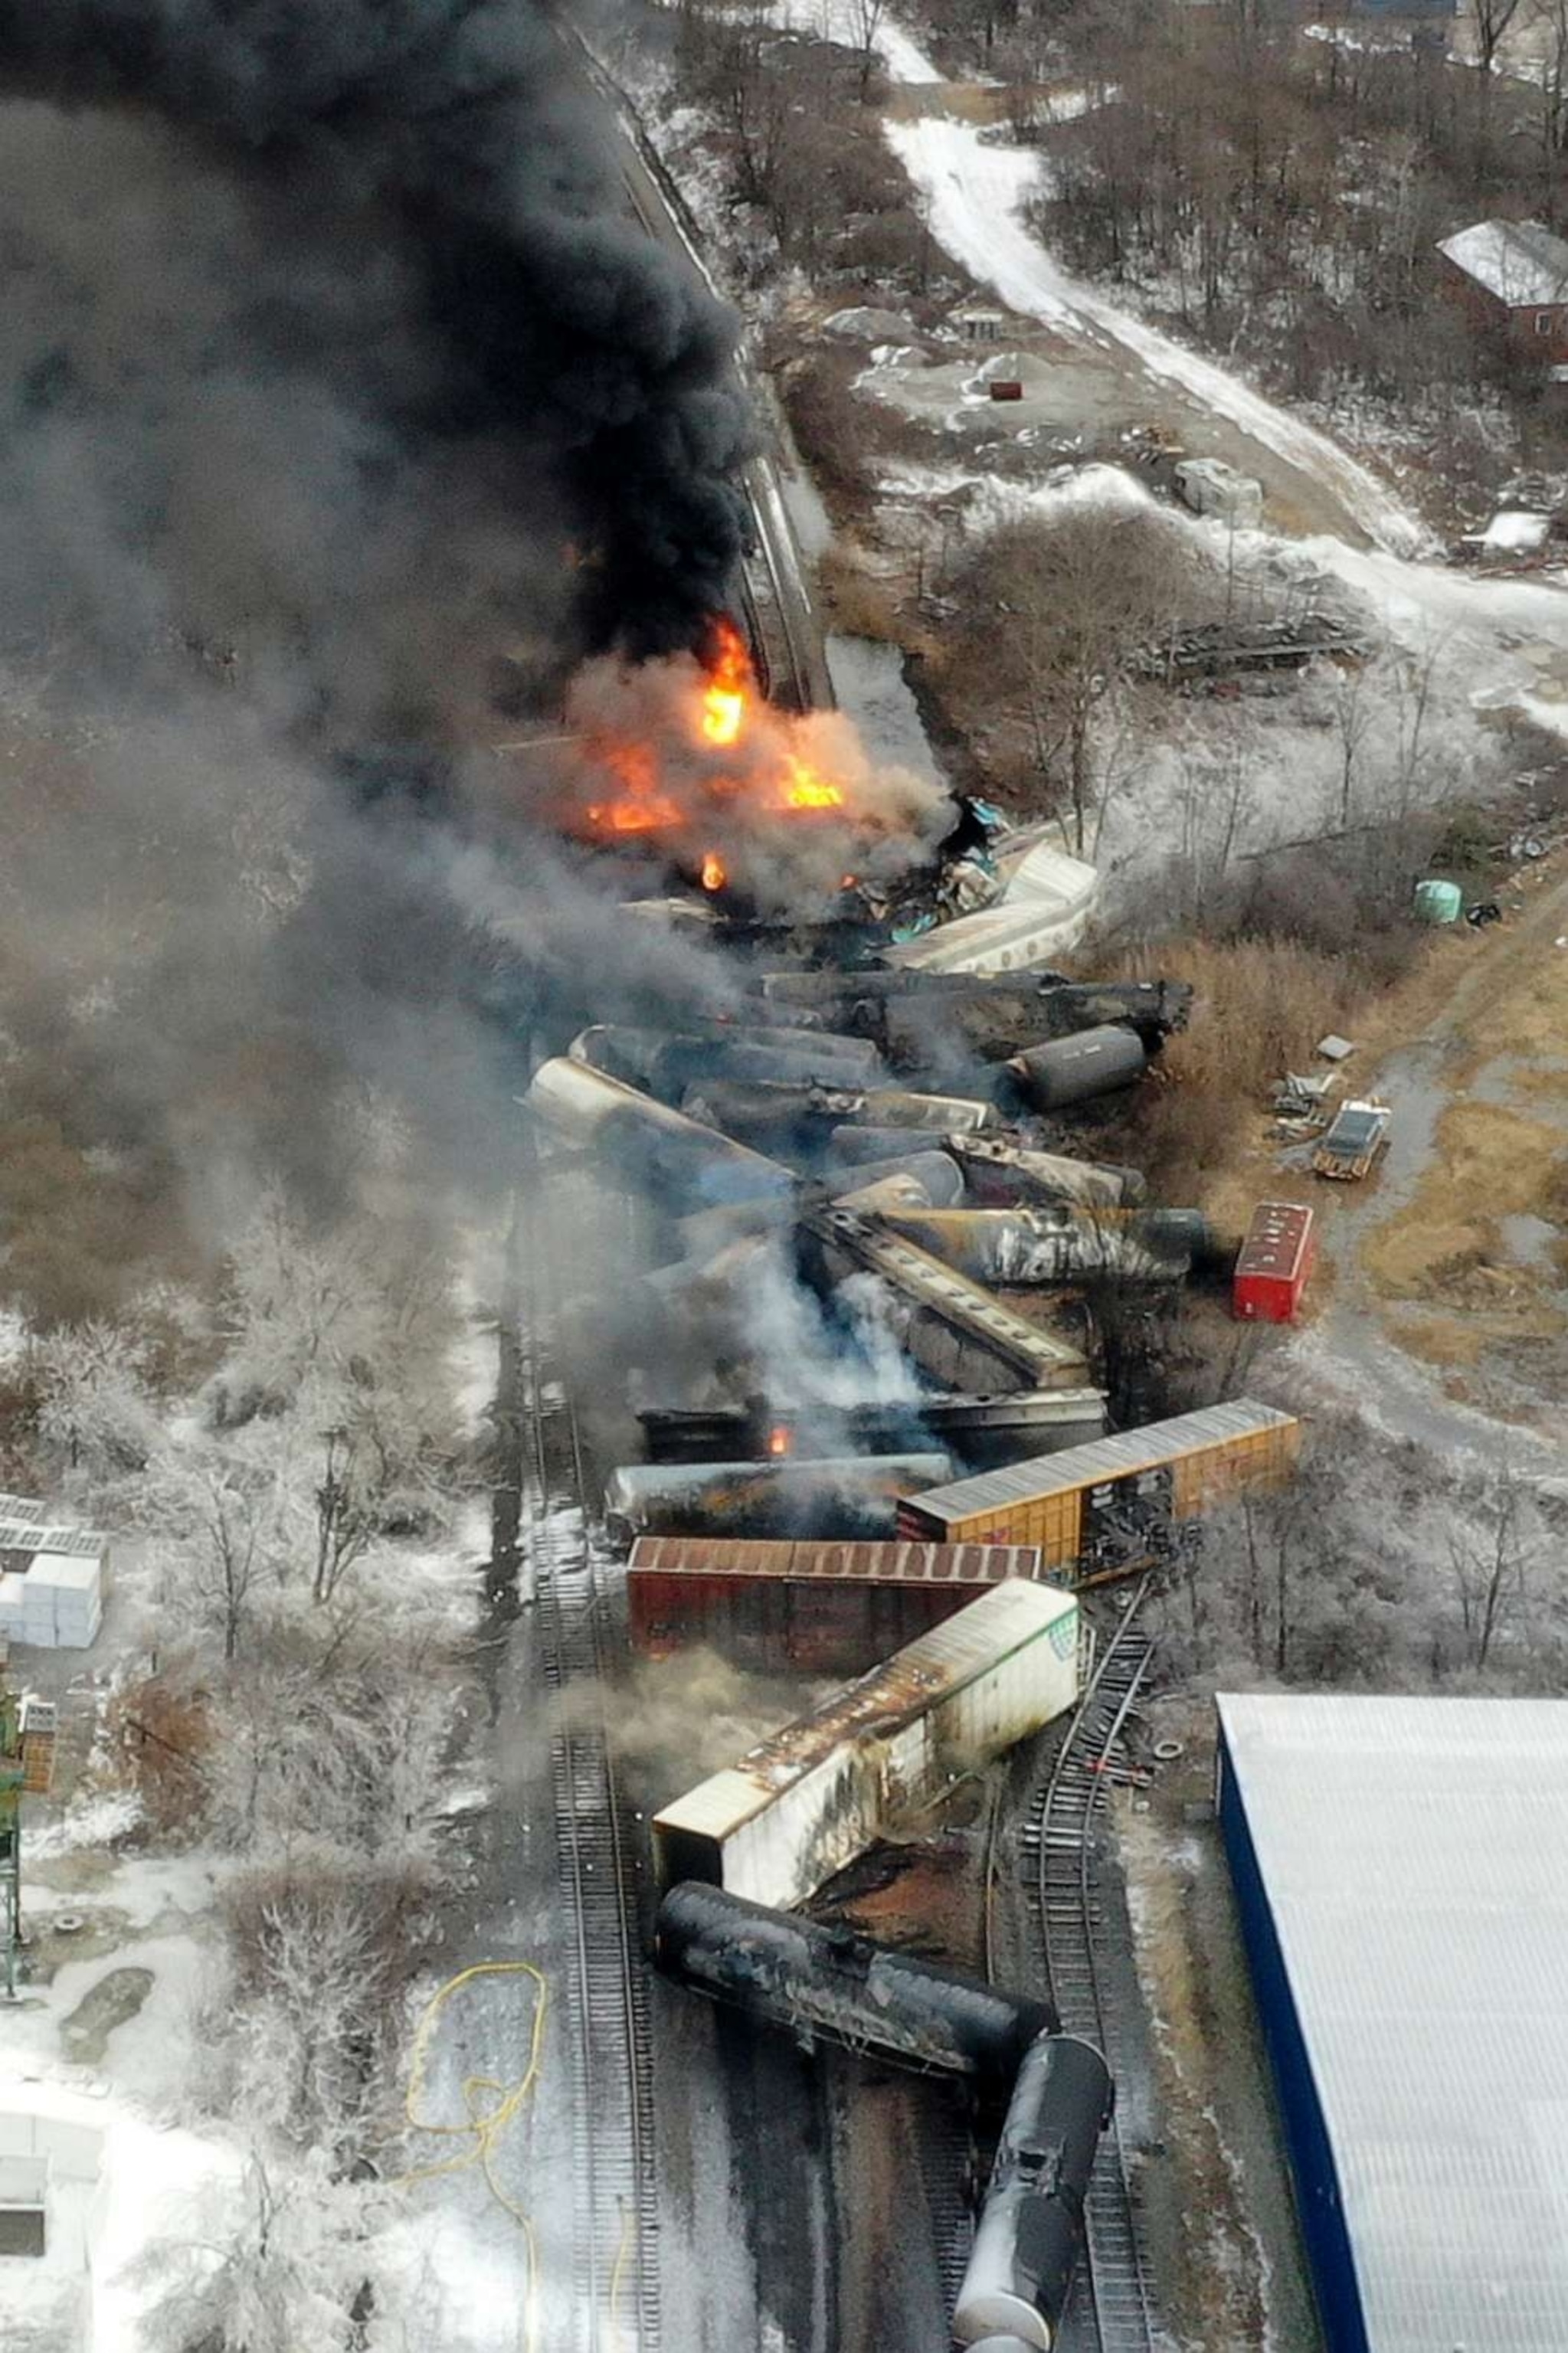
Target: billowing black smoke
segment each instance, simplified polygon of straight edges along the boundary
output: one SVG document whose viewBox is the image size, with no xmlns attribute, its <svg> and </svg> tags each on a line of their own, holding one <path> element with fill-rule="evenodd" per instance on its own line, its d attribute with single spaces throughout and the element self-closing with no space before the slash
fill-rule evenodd
<svg viewBox="0 0 1568 2353">
<path fill-rule="evenodd" d="M 41 566 L 97 598 L 99 625 L 154 621 L 271 659 L 294 691 L 345 698 L 349 722 L 408 730 L 493 681 L 496 661 L 619 644 L 637 654 L 693 642 L 728 589 L 742 534 L 735 473 L 747 426 L 727 371 L 730 321 L 626 214 L 613 150 L 574 60 L 529 0 L 0 0 L 0 91 L 11 98 L 0 164 L 5 254 L 4 509 L 34 593 Z"/>
<path fill-rule="evenodd" d="M 0 1172 L 11 1136 L 55 1136 L 218 1241 L 249 1188 L 278 1173 L 324 1205 L 353 1198 L 367 1134 L 403 1135 L 437 1176 L 505 1186 L 534 1027 L 565 986 L 652 997 L 683 985 L 660 934 L 620 917 L 615 877 L 558 848 L 514 765 L 489 756 L 499 703 L 551 715 L 586 654 L 641 655 L 694 643 L 732 583 L 746 417 L 728 372 L 730 322 L 626 215 L 609 122 L 533 0 L 0 0 Z"/>
</svg>

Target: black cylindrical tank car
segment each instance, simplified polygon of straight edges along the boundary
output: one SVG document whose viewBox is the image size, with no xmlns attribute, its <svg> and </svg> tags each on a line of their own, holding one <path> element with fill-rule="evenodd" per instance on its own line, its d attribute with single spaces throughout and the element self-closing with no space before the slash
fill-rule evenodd
<svg viewBox="0 0 1568 2353">
<path fill-rule="evenodd" d="M 855 1933 L 755 1904 L 704 1883 L 684 1882 L 670 1889 L 658 1909 L 654 1957 L 665 1973 L 713 1999 L 731 2003 L 810 2041 L 827 2040 L 922 2067 L 968 2075 L 991 2084 L 1003 2084 L 1014 2075 L 1033 2044 L 1057 2023 L 1049 2005 L 1001 1991 L 972 1977 L 884 1947 Z"/>
<path fill-rule="evenodd" d="M 1110 2118 L 1115 2087 L 1103 2054 L 1085 2041 L 1047 2033 L 1030 2048 L 1019 2069 L 970 2257 L 953 2316 L 953 2335 L 965 2347 L 978 2348 L 998 2338 L 1053 2353 L 1083 2240 L 1085 2199 L 1100 2137 Z"/>
</svg>

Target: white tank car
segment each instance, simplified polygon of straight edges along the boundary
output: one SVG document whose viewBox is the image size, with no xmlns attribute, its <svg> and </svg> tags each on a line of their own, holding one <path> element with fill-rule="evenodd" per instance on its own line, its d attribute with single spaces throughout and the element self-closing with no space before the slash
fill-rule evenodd
<svg viewBox="0 0 1568 2353">
<path fill-rule="evenodd" d="M 969 2263 L 953 2316 L 953 2336 L 969 2348 L 1027 2348 L 1030 2353 L 1053 2353 L 1084 2240 L 1084 2202 L 1101 2134 L 1110 2119 L 1115 2087 L 1104 2057 L 1092 2044 L 1075 2038 L 1044 2034 L 1030 2046 L 1016 2079 Z"/>
</svg>

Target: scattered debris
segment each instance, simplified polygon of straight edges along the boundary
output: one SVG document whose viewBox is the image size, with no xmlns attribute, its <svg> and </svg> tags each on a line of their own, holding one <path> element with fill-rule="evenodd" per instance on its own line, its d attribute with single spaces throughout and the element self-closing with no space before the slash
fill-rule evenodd
<svg viewBox="0 0 1568 2353">
<path fill-rule="evenodd" d="M 1320 1057 L 1338 1064 L 1348 1059 L 1355 1051 L 1355 1043 L 1336 1033 L 1329 1033 L 1319 1041 L 1315 1050 Z"/>
</svg>

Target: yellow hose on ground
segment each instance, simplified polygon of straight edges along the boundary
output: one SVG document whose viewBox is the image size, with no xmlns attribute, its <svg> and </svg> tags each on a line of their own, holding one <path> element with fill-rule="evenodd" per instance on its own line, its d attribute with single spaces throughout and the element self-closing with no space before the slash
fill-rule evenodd
<svg viewBox="0 0 1568 2353">
<path fill-rule="evenodd" d="M 511 1961 L 478 1963 L 460 1972 L 440 1988 L 426 2007 L 416 2030 L 404 2106 L 409 2129 L 436 2137 L 467 2138 L 472 2145 L 450 2158 L 398 2176 L 399 2186 L 461 2172 L 477 2164 L 498 2204 L 517 2222 L 524 2233 L 527 2256 L 525 2353 L 537 2353 L 538 2244 L 531 2218 L 500 2184 L 491 2164 L 496 2144 L 527 2101 L 538 2078 L 549 1992 L 546 1977 L 531 1962 Z M 526 1976 L 536 1989 L 527 2066 L 521 2079 L 509 2090 L 496 2078 L 477 2074 L 463 2078 L 461 2088 L 467 2116 L 461 2123 L 429 2122 L 416 2112 L 423 2086 L 429 2038 L 445 2004 L 462 1988 L 483 1978 Z M 496 2094 L 494 2106 L 481 2108 L 482 2095 Z"/>
</svg>

